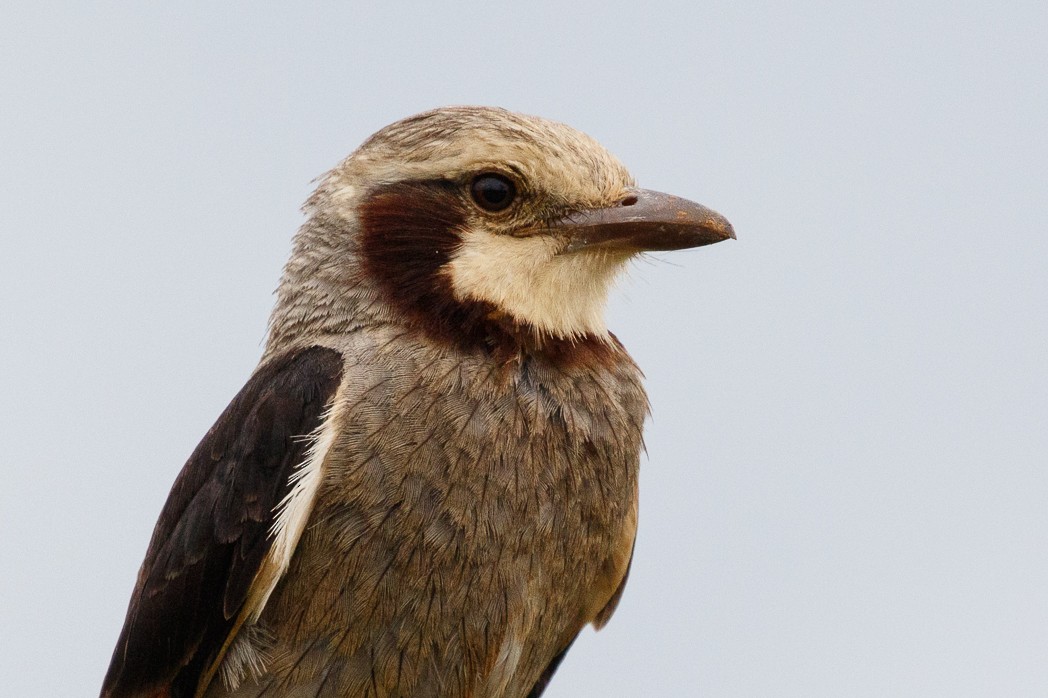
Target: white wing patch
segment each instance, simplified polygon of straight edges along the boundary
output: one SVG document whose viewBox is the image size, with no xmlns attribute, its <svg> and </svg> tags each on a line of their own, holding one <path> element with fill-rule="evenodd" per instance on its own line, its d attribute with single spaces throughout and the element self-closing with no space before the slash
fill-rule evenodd
<svg viewBox="0 0 1048 698">
<path fill-rule="evenodd" d="M 293 555 L 312 512 L 316 496 L 323 477 L 325 460 L 338 434 L 341 414 L 339 398 L 337 394 L 334 403 L 323 418 L 321 427 L 308 437 L 313 441 L 302 464 L 294 470 L 289 479 L 291 488 L 286 496 L 275 507 L 276 515 L 269 534 L 273 536 L 273 542 L 254 580 L 250 594 L 245 606 L 247 624 L 251 624 L 258 619 L 273 590 L 288 568 Z"/>
<path fill-rule="evenodd" d="M 290 475 L 291 490 L 276 506 L 277 515 L 270 532 L 275 537 L 268 556 L 277 560 L 282 573 L 286 570 L 312 510 L 315 497 L 321 481 L 323 472 L 323 462 L 338 432 L 336 416 L 338 401 L 324 417 L 321 427 L 311 436 L 314 440 L 303 463 Z"/>
</svg>

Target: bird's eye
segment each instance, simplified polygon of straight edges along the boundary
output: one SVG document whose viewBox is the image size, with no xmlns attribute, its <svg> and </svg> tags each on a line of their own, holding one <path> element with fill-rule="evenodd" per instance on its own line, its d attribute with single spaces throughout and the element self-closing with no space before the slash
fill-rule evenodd
<svg viewBox="0 0 1048 698">
<path fill-rule="evenodd" d="M 516 188 L 512 180 L 500 174 L 494 173 L 486 173 L 476 176 L 472 182 L 470 189 L 472 197 L 478 206 L 487 212 L 496 212 L 504 210 L 511 205 L 516 196 Z"/>
</svg>

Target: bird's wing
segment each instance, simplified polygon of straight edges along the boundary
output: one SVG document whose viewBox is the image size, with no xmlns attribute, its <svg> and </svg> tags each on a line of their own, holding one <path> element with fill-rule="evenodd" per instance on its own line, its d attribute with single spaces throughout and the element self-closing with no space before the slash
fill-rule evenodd
<svg viewBox="0 0 1048 698">
<path fill-rule="evenodd" d="M 237 629 L 248 597 L 258 595 L 256 580 L 272 546 L 276 510 L 292 488 L 291 477 L 307 457 L 342 377 L 342 355 L 328 348 L 313 347 L 274 358 L 259 367 L 193 452 L 174 484 L 154 530 L 102 690 L 103 698 L 139 696 L 194 696 L 201 677 L 212 671 Z"/>
</svg>

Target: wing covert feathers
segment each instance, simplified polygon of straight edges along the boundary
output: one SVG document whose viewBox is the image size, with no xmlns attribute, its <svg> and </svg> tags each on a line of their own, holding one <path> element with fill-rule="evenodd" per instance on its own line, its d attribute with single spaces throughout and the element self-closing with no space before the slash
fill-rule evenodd
<svg viewBox="0 0 1048 698">
<path fill-rule="evenodd" d="M 320 346 L 280 355 L 260 366 L 193 452 L 177 478 L 155 528 L 102 689 L 103 698 L 131 696 L 193 696 L 200 677 L 211 666 L 230 635 L 256 575 L 271 546 L 275 510 L 291 489 L 291 476 L 306 457 L 342 377 L 342 355 Z"/>
</svg>

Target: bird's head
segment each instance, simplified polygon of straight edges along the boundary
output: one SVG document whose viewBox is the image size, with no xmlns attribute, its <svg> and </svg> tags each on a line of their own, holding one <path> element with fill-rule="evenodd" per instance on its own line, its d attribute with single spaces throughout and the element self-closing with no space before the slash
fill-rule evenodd
<svg viewBox="0 0 1048 698">
<path fill-rule="evenodd" d="M 610 284 L 630 257 L 647 250 L 671 250 L 703 245 L 734 237 L 730 223 L 714 212 L 688 200 L 637 188 L 625 167 L 593 138 L 563 124 L 493 108 L 455 107 L 431 111 L 397 122 L 376 133 L 324 178 L 306 206 L 310 217 L 296 238 L 295 252 L 286 268 L 272 325 L 271 342 L 304 332 L 342 331 L 370 323 L 395 323 L 419 330 L 427 339 L 470 348 L 518 343 L 539 347 L 550 342 L 608 338 L 603 312 Z"/>
</svg>

